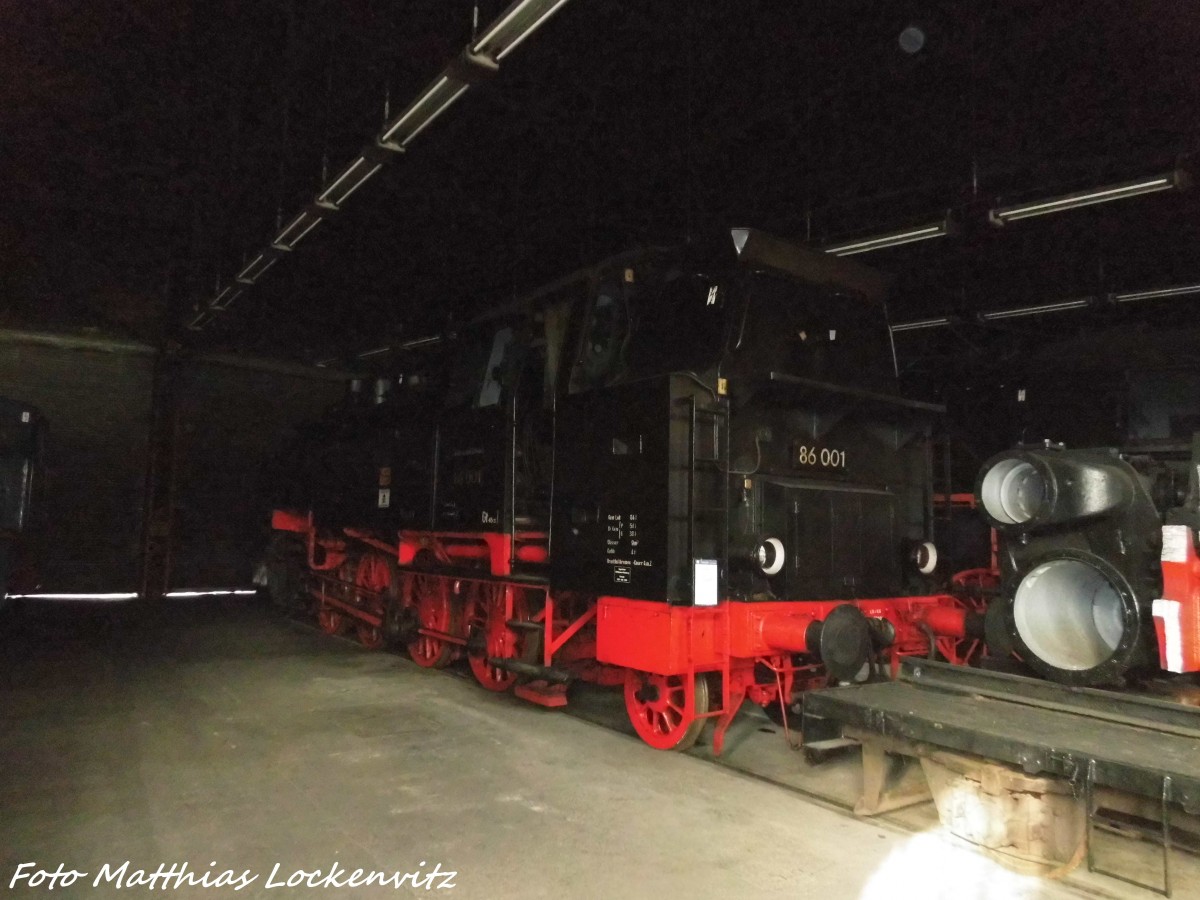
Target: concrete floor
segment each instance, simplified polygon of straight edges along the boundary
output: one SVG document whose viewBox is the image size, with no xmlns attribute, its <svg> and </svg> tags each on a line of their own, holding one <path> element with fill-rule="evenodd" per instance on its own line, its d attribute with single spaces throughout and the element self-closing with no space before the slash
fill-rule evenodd
<svg viewBox="0 0 1200 900">
<path fill-rule="evenodd" d="M 88 873 L 48 897 L 104 897 L 156 893 L 182 897 L 393 897 L 395 887 L 281 886 L 299 870 L 328 875 L 332 866 L 388 873 L 456 872 L 419 882 L 421 894 L 442 885 L 445 894 L 467 898 L 609 897 L 688 898 L 987 898 L 1152 897 L 1095 875 L 1054 883 L 1016 875 L 930 831 L 913 834 L 911 821 L 863 821 L 782 787 L 693 756 L 653 751 L 617 730 L 483 691 L 468 679 L 423 670 L 396 655 L 368 652 L 245 603 L 205 601 L 172 607 L 167 621 L 149 626 L 80 609 L 15 610 L 0 627 L 0 891 L 12 896 L 44 895 L 48 881 L 35 888 L 14 880 L 22 863 Z M 127 860 L 126 874 L 186 863 L 195 878 L 228 870 L 255 878 L 246 888 L 116 886 L 116 881 L 93 884 L 106 864 L 115 870 Z M 776 768 L 803 765 L 778 737 L 777 744 Z"/>
</svg>

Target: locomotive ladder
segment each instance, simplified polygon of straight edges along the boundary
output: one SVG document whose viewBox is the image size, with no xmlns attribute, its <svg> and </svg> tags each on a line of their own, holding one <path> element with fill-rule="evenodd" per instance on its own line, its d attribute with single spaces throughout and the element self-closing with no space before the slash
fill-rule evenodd
<svg viewBox="0 0 1200 900">
<path fill-rule="evenodd" d="M 1028 775 L 1061 778 L 1085 804 L 1088 869 L 1170 896 L 1171 806 L 1181 806 L 1188 815 L 1200 815 L 1200 708 L 1128 693 L 1069 687 L 1032 678 L 910 658 L 903 660 L 897 681 L 834 688 L 805 694 L 803 732 L 805 744 L 848 736 L 904 749 L 904 755 L 923 756 L 930 749 L 946 749 L 1021 769 Z M 1095 824 L 1113 821 L 1100 817 L 1095 792 L 1097 787 L 1152 802 L 1162 814 L 1161 822 L 1152 822 L 1145 835 L 1162 844 L 1163 876 L 1161 888 L 1097 867 L 1091 839 Z"/>
</svg>

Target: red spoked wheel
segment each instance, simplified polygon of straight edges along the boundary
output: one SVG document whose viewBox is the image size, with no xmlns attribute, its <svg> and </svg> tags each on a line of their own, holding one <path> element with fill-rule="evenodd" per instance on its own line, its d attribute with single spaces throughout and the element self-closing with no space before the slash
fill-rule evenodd
<svg viewBox="0 0 1200 900">
<path fill-rule="evenodd" d="M 387 596 L 393 588 L 394 579 L 393 564 L 387 557 L 377 553 L 366 553 L 359 559 L 355 574 L 355 585 L 365 591 L 360 597 L 362 604 L 373 609 L 377 606 L 381 610 Z"/>
<path fill-rule="evenodd" d="M 688 702 L 688 675 L 657 675 L 630 669 L 626 671 L 624 695 L 627 712 L 637 734 L 650 746 L 664 750 L 685 750 L 694 745 L 707 719 L 699 717 L 710 711 L 708 680 L 702 675 L 695 675 L 692 683 L 692 702 Z"/>
<path fill-rule="evenodd" d="M 392 562 L 382 555 L 374 553 L 365 553 L 358 562 L 355 574 L 355 587 L 361 589 L 356 598 L 361 606 L 382 618 L 385 613 L 387 603 L 394 590 L 395 579 Z M 369 649 L 381 649 L 385 644 L 383 629 L 379 626 L 360 621 L 355 628 L 360 644 Z"/>
<path fill-rule="evenodd" d="M 447 634 L 456 634 L 458 616 L 448 579 L 433 575 L 416 575 L 413 579 L 413 593 L 415 598 L 418 626 L 422 631 L 427 630 Z M 441 668 L 448 664 L 454 656 L 455 645 L 440 637 L 429 634 L 419 633 L 408 645 L 410 656 L 418 665 L 431 668 Z"/>
<path fill-rule="evenodd" d="M 318 612 L 317 618 L 320 629 L 327 634 L 332 635 L 339 635 L 345 630 L 346 624 L 346 616 L 342 613 L 326 606 L 322 606 Z"/>
<path fill-rule="evenodd" d="M 508 625 L 509 620 L 525 621 L 529 619 L 525 592 L 518 588 L 510 588 L 512 595 L 511 618 L 506 609 L 506 586 L 487 583 L 476 583 L 472 588 L 469 621 L 469 633 L 472 639 L 471 645 L 479 647 L 469 651 L 468 660 L 474 676 L 483 687 L 491 691 L 502 692 L 508 689 L 516 682 L 518 675 L 489 663 L 489 658 L 510 659 L 522 659 L 531 640 L 529 631 L 511 629 Z"/>
<path fill-rule="evenodd" d="M 372 625 L 365 622 L 361 622 L 356 625 L 356 634 L 360 643 L 365 649 L 376 650 L 383 648 L 385 642 L 382 629 L 378 626 Z"/>
</svg>

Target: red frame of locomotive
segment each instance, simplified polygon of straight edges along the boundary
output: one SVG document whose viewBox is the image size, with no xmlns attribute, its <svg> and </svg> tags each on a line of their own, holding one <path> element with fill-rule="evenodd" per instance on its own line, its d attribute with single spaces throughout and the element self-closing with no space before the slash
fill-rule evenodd
<svg viewBox="0 0 1200 900">
<path fill-rule="evenodd" d="M 824 668 L 807 645 L 808 626 L 848 603 L 867 616 L 889 622 L 895 636 L 880 658 L 894 674 L 902 657 L 937 652 L 956 664 L 967 661 L 979 648 L 967 635 L 966 618 L 979 609 L 968 588 L 989 577 L 988 569 L 960 574 L 954 582 L 964 593 L 857 600 L 739 602 L 724 600 L 711 607 L 678 606 L 614 596 L 587 597 L 568 593 L 555 594 L 549 586 L 513 577 L 511 562 L 544 563 L 549 559 L 546 533 L 403 532 L 394 545 L 365 532 L 347 528 L 341 536 L 319 534 L 311 516 L 276 509 L 271 527 L 304 537 L 320 628 L 335 635 L 353 626 L 362 645 L 374 649 L 384 646 L 388 608 L 407 619 L 408 653 L 417 664 L 437 669 L 465 655 L 479 684 L 492 691 L 512 690 L 522 698 L 550 708 L 567 705 L 567 683 L 575 679 L 611 686 L 623 685 L 627 710 L 635 730 L 645 742 L 659 749 L 683 749 L 692 744 L 709 719 L 715 719 L 713 750 L 720 754 L 730 724 L 746 698 L 764 707 L 777 702 L 786 734 L 788 701 L 797 693 L 827 684 Z M 713 696 L 712 675 L 719 676 L 719 688 Z M 806 653 L 811 661 L 798 665 L 795 658 Z"/>
</svg>

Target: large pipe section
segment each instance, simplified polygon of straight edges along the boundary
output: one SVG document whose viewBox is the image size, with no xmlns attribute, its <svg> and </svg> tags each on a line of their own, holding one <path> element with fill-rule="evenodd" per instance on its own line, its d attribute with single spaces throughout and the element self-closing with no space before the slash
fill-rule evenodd
<svg viewBox="0 0 1200 900">
<path fill-rule="evenodd" d="M 997 530 L 1002 593 L 989 610 L 988 642 L 994 652 L 1014 652 L 1042 675 L 1062 683 L 1092 685 L 1118 682 L 1129 672 L 1153 663 L 1154 655 L 1151 605 L 1162 589 L 1157 563 L 1161 518 L 1138 473 L 1113 450 L 1062 450 L 1049 448 L 1001 453 L 984 465 L 976 489 L 985 516 Z"/>
<path fill-rule="evenodd" d="M 1109 515 L 1131 503 L 1136 491 L 1138 476 L 1130 466 L 1116 457 L 1101 453 L 1052 451 L 1010 453 L 996 458 L 983 470 L 977 495 L 987 516 L 995 526 L 1037 528 Z"/>
</svg>

